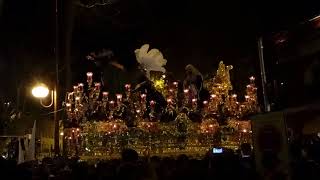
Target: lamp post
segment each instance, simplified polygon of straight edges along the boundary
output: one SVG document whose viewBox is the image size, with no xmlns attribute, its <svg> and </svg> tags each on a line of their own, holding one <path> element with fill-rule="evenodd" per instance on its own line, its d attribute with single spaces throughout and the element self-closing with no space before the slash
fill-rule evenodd
<svg viewBox="0 0 320 180">
<path fill-rule="evenodd" d="M 56 86 L 53 91 L 52 89 L 51 92 L 51 101 L 49 105 L 45 105 L 42 100 L 48 96 L 49 94 L 49 90 L 47 86 L 43 84 L 37 84 L 32 90 L 32 95 L 37 98 L 40 99 L 40 103 L 43 107 L 48 108 L 52 107 L 52 104 L 54 109 L 53 115 L 54 113 L 54 151 L 55 155 L 59 155 L 60 150 L 59 147 L 59 121 L 57 117 L 57 95 Z"/>
</svg>

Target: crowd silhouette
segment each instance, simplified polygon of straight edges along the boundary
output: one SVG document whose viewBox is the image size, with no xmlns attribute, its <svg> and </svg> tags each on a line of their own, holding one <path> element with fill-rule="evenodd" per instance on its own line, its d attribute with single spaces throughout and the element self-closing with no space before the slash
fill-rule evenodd
<svg viewBox="0 0 320 180">
<path fill-rule="evenodd" d="M 16 165 L 16 161 L 1 159 L 0 175 L 1 179 L 48 180 L 105 180 L 165 180 L 188 179 L 244 179 L 248 180 L 259 179 L 268 179 L 277 180 L 275 179 L 311 180 L 320 178 L 319 153 L 320 141 L 319 137 L 312 137 L 312 139 L 306 140 L 298 140 L 292 141 L 290 146 L 291 164 L 286 171 L 279 171 L 275 168 L 278 162 L 269 160 L 265 162 L 265 167 L 275 167 L 269 168 L 265 174 L 259 174 L 256 169 L 254 156 L 250 144 L 243 144 L 237 152 L 230 149 L 223 149 L 223 153 L 215 154 L 210 150 L 206 155 L 201 158 L 195 158 L 182 155 L 175 157 L 160 157 L 156 156 L 148 157 L 139 157 L 137 152 L 132 149 L 123 149 L 120 159 L 83 161 L 76 157 L 72 158 L 54 157 L 56 158 L 44 158 L 40 161 L 28 162 Z"/>
</svg>

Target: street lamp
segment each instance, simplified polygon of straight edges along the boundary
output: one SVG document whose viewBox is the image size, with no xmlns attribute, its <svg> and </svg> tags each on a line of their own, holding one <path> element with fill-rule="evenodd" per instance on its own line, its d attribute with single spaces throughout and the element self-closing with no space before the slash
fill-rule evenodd
<svg viewBox="0 0 320 180">
<path fill-rule="evenodd" d="M 32 89 L 32 95 L 37 98 L 41 98 L 39 99 L 47 97 L 49 93 L 49 90 L 47 86 L 43 84 L 40 84 L 36 86 Z"/>
<path fill-rule="evenodd" d="M 39 84 L 34 87 L 33 87 L 31 92 L 33 96 L 39 99 L 40 99 L 40 103 L 43 107 L 48 108 L 50 108 L 53 104 L 54 108 L 54 113 L 53 111 L 54 117 L 54 149 L 55 155 L 58 155 L 59 153 L 59 122 L 57 118 L 57 93 L 56 89 L 52 90 L 51 91 L 51 101 L 49 105 L 46 105 L 41 101 L 48 96 L 49 92 L 49 91 L 48 87 L 44 84 Z"/>
</svg>

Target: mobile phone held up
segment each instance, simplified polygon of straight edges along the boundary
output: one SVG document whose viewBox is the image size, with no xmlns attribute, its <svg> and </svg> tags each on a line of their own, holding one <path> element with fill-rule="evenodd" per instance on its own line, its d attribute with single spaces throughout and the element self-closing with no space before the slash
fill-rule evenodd
<svg viewBox="0 0 320 180">
<path fill-rule="evenodd" d="M 213 154 L 219 154 L 223 153 L 223 148 L 213 148 L 212 151 Z"/>
</svg>

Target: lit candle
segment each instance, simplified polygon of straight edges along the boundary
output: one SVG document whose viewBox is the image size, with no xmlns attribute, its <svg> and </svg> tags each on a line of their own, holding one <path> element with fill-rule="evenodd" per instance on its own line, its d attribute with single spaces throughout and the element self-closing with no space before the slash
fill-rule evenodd
<svg viewBox="0 0 320 180">
<path fill-rule="evenodd" d="M 126 91 L 130 91 L 131 85 L 129 84 L 125 84 L 125 87 Z"/>
<path fill-rule="evenodd" d="M 175 87 L 176 89 L 178 86 L 178 82 L 173 82 L 173 84 Z"/>
<path fill-rule="evenodd" d="M 122 99 L 122 94 L 116 94 L 117 99 L 121 99 L 120 100 Z"/>
<path fill-rule="evenodd" d="M 211 93 L 210 98 L 211 100 L 215 99 L 217 96 L 218 95 L 212 94 Z"/>
<path fill-rule="evenodd" d="M 207 111 L 208 103 L 208 101 L 203 101 L 203 106 L 205 113 Z"/>
<path fill-rule="evenodd" d="M 255 78 L 256 77 L 252 76 L 249 78 L 251 83 L 254 83 L 255 79 Z"/>
<path fill-rule="evenodd" d="M 150 103 L 150 107 L 153 108 L 154 108 L 155 104 L 155 101 L 151 100 Z"/>
<path fill-rule="evenodd" d="M 146 97 L 146 94 L 141 94 L 141 101 L 145 101 Z"/>
<path fill-rule="evenodd" d="M 250 97 L 249 95 L 245 95 L 246 102 L 247 101 L 248 101 Z"/>
<path fill-rule="evenodd" d="M 109 104 L 110 108 L 114 108 L 114 104 L 115 102 L 114 101 L 110 101 Z"/>
<path fill-rule="evenodd" d="M 169 89 L 169 93 L 172 97 L 174 94 L 174 90 L 173 89 Z"/>
<path fill-rule="evenodd" d="M 87 74 L 87 82 L 90 86 L 92 84 L 92 80 L 93 74 L 92 72 L 87 72 L 86 76 Z"/>
<path fill-rule="evenodd" d="M 103 93 L 103 98 L 107 98 L 109 94 L 108 92 L 103 92 L 102 95 Z"/>
<path fill-rule="evenodd" d="M 83 83 L 79 83 L 78 86 L 78 88 L 79 92 L 83 92 L 84 83 L 83 85 Z"/>
<path fill-rule="evenodd" d="M 168 97 L 167 102 L 170 106 L 172 104 L 172 100 L 173 99 L 169 98 Z"/>
<path fill-rule="evenodd" d="M 197 103 L 197 99 L 193 98 L 195 99 L 192 99 L 192 103 L 195 104 Z"/>
<path fill-rule="evenodd" d="M 73 86 L 73 87 L 75 94 L 78 90 L 78 86 Z"/>
<path fill-rule="evenodd" d="M 122 94 L 116 94 L 117 101 L 117 105 L 121 105 L 120 104 L 122 101 Z"/>
<path fill-rule="evenodd" d="M 66 105 L 67 111 L 71 111 L 71 103 L 66 103 Z"/>
<path fill-rule="evenodd" d="M 95 90 L 99 91 L 101 86 L 101 83 L 95 83 Z"/>
<path fill-rule="evenodd" d="M 72 102 L 73 96 L 73 92 L 69 92 L 71 93 L 68 93 L 68 100 L 71 100 Z"/>
<path fill-rule="evenodd" d="M 237 96 L 238 95 L 234 94 L 233 93 L 232 98 L 237 98 Z"/>
</svg>

